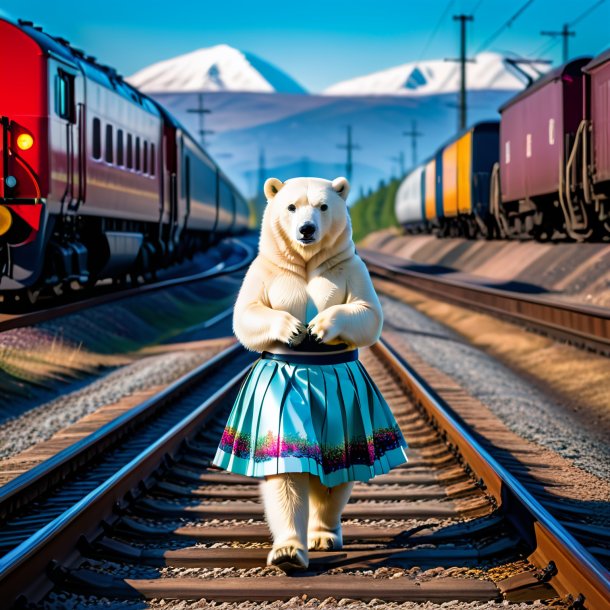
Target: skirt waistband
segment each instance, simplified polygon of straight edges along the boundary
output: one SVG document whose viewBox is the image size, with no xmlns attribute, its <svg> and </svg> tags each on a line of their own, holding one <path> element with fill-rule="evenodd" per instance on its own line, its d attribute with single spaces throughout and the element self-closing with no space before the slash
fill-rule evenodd
<svg viewBox="0 0 610 610">
<path fill-rule="evenodd" d="M 330 365 L 358 361 L 358 349 L 348 351 L 336 353 L 323 353 L 310 355 L 302 354 L 278 354 L 264 351 L 261 355 L 261 359 L 267 359 L 285 362 L 289 364 L 316 365 Z"/>
</svg>

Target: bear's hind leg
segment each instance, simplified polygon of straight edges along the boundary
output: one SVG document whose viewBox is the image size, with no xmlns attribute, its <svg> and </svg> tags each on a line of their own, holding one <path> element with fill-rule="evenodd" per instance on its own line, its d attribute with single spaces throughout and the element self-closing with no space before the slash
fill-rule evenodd
<svg viewBox="0 0 610 610">
<path fill-rule="evenodd" d="M 348 501 L 352 491 L 353 481 L 330 488 L 322 485 L 318 477 L 310 475 L 309 506 L 308 549 L 322 551 L 342 549 L 343 544 L 341 522 L 341 516 L 344 508 Z"/>
<path fill-rule="evenodd" d="M 267 558 L 267 564 L 276 566 L 287 572 L 307 569 L 309 562 L 307 542 L 309 480 L 307 474 L 299 473 L 291 473 L 269 477 L 260 485 L 267 522 L 273 538 L 273 547 Z"/>
</svg>

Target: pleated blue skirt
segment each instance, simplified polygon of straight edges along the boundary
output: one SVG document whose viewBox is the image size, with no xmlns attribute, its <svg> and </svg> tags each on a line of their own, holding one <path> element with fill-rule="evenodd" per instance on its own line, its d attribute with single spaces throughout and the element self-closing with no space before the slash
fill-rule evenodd
<svg viewBox="0 0 610 610">
<path fill-rule="evenodd" d="M 361 363 L 357 360 L 335 364 L 304 364 L 290 361 L 290 356 L 281 356 L 282 360 L 262 358 L 255 362 L 239 392 L 224 430 L 213 464 L 230 472 L 253 477 L 262 477 L 285 473 L 310 473 L 320 478 L 322 484 L 331 487 L 350 481 L 365 481 L 407 461 L 405 440 L 388 405 Z M 319 362 L 325 362 L 330 358 L 320 355 Z"/>
</svg>

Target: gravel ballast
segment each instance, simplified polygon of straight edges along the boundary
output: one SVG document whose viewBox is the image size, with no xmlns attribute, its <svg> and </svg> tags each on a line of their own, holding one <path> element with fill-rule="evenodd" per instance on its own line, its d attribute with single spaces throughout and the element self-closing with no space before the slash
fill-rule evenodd
<svg viewBox="0 0 610 610">
<path fill-rule="evenodd" d="M 554 451 L 578 467 L 608 481 L 610 477 L 610 448 L 604 435 L 583 427 L 582 422 L 559 402 L 481 350 L 471 345 L 456 333 L 398 300 L 380 294 L 385 317 L 385 328 L 403 334 L 408 340 L 410 346 L 422 359 L 452 377 L 472 395 L 484 403 L 517 435 Z"/>
</svg>

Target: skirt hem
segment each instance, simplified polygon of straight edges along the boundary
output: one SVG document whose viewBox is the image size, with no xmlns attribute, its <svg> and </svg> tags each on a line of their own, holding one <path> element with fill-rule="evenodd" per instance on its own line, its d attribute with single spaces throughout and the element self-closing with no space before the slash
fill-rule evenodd
<svg viewBox="0 0 610 610">
<path fill-rule="evenodd" d="M 234 455 L 218 449 L 212 463 L 216 467 L 221 468 L 231 473 L 254 478 L 262 478 L 281 474 L 302 473 L 307 473 L 318 477 L 323 485 L 331 487 L 352 481 L 367 482 L 375 476 L 386 474 L 392 469 L 408 461 L 405 449 L 401 446 L 386 452 L 371 465 L 356 464 L 326 474 L 320 465 L 314 460 L 305 458 L 289 457 L 284 457 L 257 463 L 245 458 L 240 458 Z"/>
</svg>

